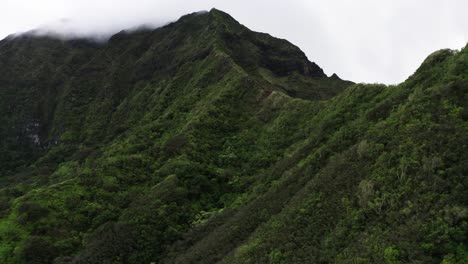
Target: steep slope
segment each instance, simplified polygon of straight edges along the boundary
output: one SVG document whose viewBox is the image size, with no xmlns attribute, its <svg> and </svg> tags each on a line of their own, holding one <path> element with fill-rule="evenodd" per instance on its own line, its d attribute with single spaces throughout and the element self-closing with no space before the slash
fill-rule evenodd
<svg viewBox="0 0 468 264">
<path fill-rule="evenodd" d="M 303 105 L 313 109 L 320 101 L 332 97 L 352 83 L 325 76 L 318 66 L 310 62 L 299 49 L 286 41 L 250 31 L 222 11 L 214 10 L 208 13 L 186 15 L 176 22 L 159 29 L 118 33 L 105 44 L 98 44 L 85 40 L 62 41 L 47 37 L 21 36 L 0 42 L 1 99 L 2 165 L 2 210 L 0 255 L 3 262 L 49 262 L 58 257 L 66 258 L 81 252 L 76 259 L 99 261 L 113 258 L 138 262 L 158 260 L 165 246 L 173 242 L 206 212 L 212 212 L 227 207 L 243 194 L 248 185 L 237 181 L 245 175 L 254 175 L 276 161 L 295 138 L 303 136 L 302 131 L 293 131 L 299 124 L 283 127 L 291 121 L 286 118 L 277 119 L 278 124 L 264 125 L 268 120 L 276 118 L 268 113 L 261 117 L 259 111 L 265 107 L 264 101 L 272 94 L 288 93 L 312 101 L 290 106 L 298 111 Z M 101 235 L 106 239 L 114 239 L 114 229 L 131 241 L 122 245 L 99 240 Z M 247 45 L 247 49 L 239 50 L 231 45 Z M 242 43 L 233 43 L 232 38 L 242 38 Z M 107 250 L 100 247 L 115 247 Z"/>
<path fill-rule="evenodd" d="M 307 134 L 259 179 L 254 182 L 244 204 L 210 219 L 205 225 L 194 228 L 169 249 L 164 263 L 418 263 L 464 263 L 468 261 L 467 241 L 468 195 L 467 191 L 468 93 L 468 47 L 460 51 L 441 50 L 429 56 L 416 73 L 399 86 L 369 85 L 355 85 L 327 102 L 314 114 L 309 115 L 302 127 Z"/>
<path fill-rule="evenodd" d="M 399 86 L 353 85 L 334 76 L 329 78 L 296 47 L 286 41 L 250 31 L 220 10 L 188 15 L 160 29 L 118 33 L 105 44 L 97 44 L 84 40 L 62 41 L 45 37 L 24 36 L 0 41 L 0 118 L 1 124 L 0 261 L 7 263 L 309 263 L 325 262 L 352 263 L 442 262 L 454 263 L 467 261 L 467 205 L 468 79 L 468 47 L 459 52 L 443 50 L 430 55 L 415 74 Z"/>
<path fill-rule="evenodd" d="M 3 174 L 35 160 L 40 155 L 34 155 L 38 150 L 63 141 L 86 142 L 94 143 L 105 138 L 111 139 L 120 131 L 124 131 L 133 121 L 141 118 L 145 110 L 125 109 L 129 104 L 128 99 L 149 85 L 159 85 L 184 71 L 192 71 L 196 78 L 202 78 L 203 72 L 192 66 L 205 67 L 198 62 L 222 60 L 214 55 L 226 57 L 225 65 L 193 85 L 201 88 L 221 77 L 231 63 L 238 65 L 252 78 L 273 90 L 280 90 L 296 97 L 318 100 L 329 98 L 351 83 L 326 77 L 318 66 L 310 62 L 300 50 L 285 40 L 279 40 L 264 34 L 252 32 L 221 11 L 213 10 L 209 13 L 197 13 L 183 17 L 177 22 L 156 30 L 142 30 L 135 32 L 122 32 L 112 37 L 106 45 L 100 45 L 84 40 L 61 41 L 47 37 L 22 36 L 8 38 L 0 43 L 1 92 L 2 122 L 1 134 L 5 139 L 2 143 L 2 163 L 7 165 L 0 168 Z M 122 116 L 125 111 L 134 115 L 131 119 Z M 184 85 L 188 79 L 179 78 Z M 236 46 L 245 46 L 242 50 Z"/>
</svg>

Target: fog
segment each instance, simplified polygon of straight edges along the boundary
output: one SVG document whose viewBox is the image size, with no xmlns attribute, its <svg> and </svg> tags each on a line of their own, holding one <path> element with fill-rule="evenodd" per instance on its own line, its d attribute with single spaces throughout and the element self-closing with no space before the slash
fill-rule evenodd
<svg viewBox="0 0 468 264">
<path fill-rule="evenodd" d="M 414 72 L 427 55 L 438 49 L 445 48 L 459 49 L 466 45 L 468 38 L 468 19 L 466 15 L 468 8 L 468 0 L 336 0 L 292 0 L 284 1 L 250 0 L 165 0 L 41 0 L 0 0 L 0 40 L 10 34 L 33 30 L 37 34 L 50 34 L 63 37 L 92 37 L 102 41 L 112 34 L 124 29 L 134 28 L 143 25 L 154 28 L 175 20 L 182 15 L 202 10 L 209 10 L 214 7 L 229 13 L 241 23 L 256 31 L 266 32 L 274 36 L 287 39 L 302 49 L 310 59 L 322 67 L 327 74 L 337 73 L 341 78 L 361 82 L 377 82 L 393 84 L 403 81 Z"/>
</svg>

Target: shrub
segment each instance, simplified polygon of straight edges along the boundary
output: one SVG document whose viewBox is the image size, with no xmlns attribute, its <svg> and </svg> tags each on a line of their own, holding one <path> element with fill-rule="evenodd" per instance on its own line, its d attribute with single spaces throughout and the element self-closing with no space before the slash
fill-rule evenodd
<svg viewBox="0 0 468 264">
<path fill-rule="evenodd" d="M 18 207 L 18 211 L 21 215 L 20 220 L 20 222 L 24 224 L 34 222 L 45 216 L 49 213 L 48 209 L 43 207 L 39 204 L 35 202 L 29 202 L 29 201 L 22 204 Z"/>
<path fill-rule="evenodd" d="M 33 236 L 28 239 L 25 243 L 24 247 L 21 249 L 20 256 L 21 261 L 20 262 L 32 264 L 47 264 L 52 263 L 52 261 L 58 254 L 57 249 L 50 243 L 44 239 L 40 237 Z"/>
</svg>

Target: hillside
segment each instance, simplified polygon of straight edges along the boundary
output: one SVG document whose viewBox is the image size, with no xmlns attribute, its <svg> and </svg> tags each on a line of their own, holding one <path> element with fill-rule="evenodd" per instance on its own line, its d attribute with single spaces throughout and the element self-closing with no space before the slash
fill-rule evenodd
<svg viewBox="0 0 468 264">
<path fill-rule="evenodd" d="M 468 145 L 468 46 L 460 51 L 442 50 L 430 55 L 416 72 L 400 85 L 354 84 L 334 75 L 329 77 L 298 48 L 287 41 L 251 31 L 223 12 L 214 9 L 209 12 L 189 14 L 162 28 L 117 33 L 104 44 L 82 39 L 66 40 L 28 35 L 8 38 L 0 42 L 0 241 L 0 263 L 386 263 L 468 263 Z"/>
</svg>

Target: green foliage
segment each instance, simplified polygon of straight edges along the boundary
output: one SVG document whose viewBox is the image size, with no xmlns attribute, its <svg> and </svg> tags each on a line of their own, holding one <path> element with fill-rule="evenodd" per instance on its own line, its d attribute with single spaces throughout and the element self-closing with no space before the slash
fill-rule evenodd
<svg viewBox="0 0 468 264">
<path fill-rule="evenodd" d="M 468 82 L 466 68 L 468 57 L 467 48 L 457 52 L 444 50 L 431 55 L 414 75 L 400 85 L 360 84 L 354 85 L 335 76 L 328 77 L 296 47 L 286 41 L 250 31 L 221 11 L 213 10 L 207 14 L 191 14 L 160 29 L 118 33 L 105 44 L 95 44 L 84 40 L 62 41 L 49 38 L 24 36 L 0 41 L 0 137 L 0 236 L 0 263 L 373 263 L 467 263 L 468 208 L 467 203 Z"/>
<path fill-rule="evenodd" d="M 384 258 L 387 263 L 398 263 L 398 259 L 400 255 L 399 250 L 394 247 L 390 246 L 390 247 L 385 248 L 384 254 Z"/>
</svg>

